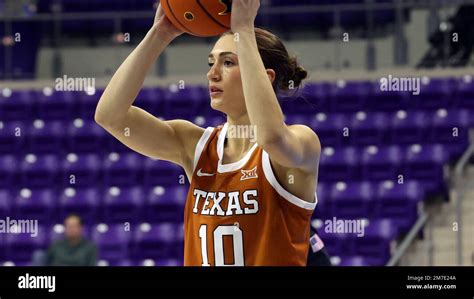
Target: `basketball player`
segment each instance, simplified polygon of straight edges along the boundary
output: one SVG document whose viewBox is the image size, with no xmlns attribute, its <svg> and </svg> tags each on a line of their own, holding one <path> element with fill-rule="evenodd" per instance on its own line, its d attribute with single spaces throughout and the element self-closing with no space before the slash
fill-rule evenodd
<svg viewBox="0 0 474 299">
<path fill-rule="evenodd" d="M 317 202 L 316 185 L 321 146 L 317 135 L 305 125 L 286 126 L 276 95 L 278 91 L 300 86 L 307 73 L 287 51 L 279 38 L 269 32 L 254 27 L 254 21 L 260 4 L 258 0 L 233 0 L 231 31 L 223 34 L 210 52 L 208 77 L 211 108 L 227 114 L 227 122 L 215 128 L 201 128 L 185 120 L 161 121 L 147 112 L 132 105 L 151 66 L 172 40 L 183 33 L 171 24 L 159 5 L 154 24 L 144 39 L 117 70 L 98 103 L 95 119 L 101 126 L 123 143 L 135 151 L 152 158 L 171 161 L 183 167 L 190 182 L 190 187 L 185 208 L 184 266 L 253 266 L 262 265 L 306 266 L 310 235 L 310 219 Z M 236 128 L 248 128 L 249 135 L 235 137 Z M 126 128 L 130 131 L 129 137 L 123 134 Z"/>
</svg>

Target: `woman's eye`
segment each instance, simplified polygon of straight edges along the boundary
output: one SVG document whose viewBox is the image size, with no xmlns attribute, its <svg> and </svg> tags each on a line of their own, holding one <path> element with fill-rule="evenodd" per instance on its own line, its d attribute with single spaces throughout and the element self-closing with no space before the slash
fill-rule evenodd
<svg viewBox="0 0 474 299">
<path fill-rule="evenodd" d="M 231 61 L 224 61 L 224 65 L 226 66 L 230 66 L 235 64 Z M 213 67 L 214 63 L 209 62 L 208 65 L 209 67 Z"/>
</svg>

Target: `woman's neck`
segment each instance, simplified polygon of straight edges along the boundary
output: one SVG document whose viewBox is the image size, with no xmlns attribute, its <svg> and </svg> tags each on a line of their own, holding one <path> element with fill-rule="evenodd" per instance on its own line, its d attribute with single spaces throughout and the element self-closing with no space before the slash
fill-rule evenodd
<svg viewBox="0 0 474 299">
<path fill-rule="evenodd" d="M 232 155 L 243 155 L 249 151 L 252 146 L 256 143 L 256 131 L 250 123 L 249 116 L 245 114 L 240 117 L 236 118 L 229 117 L 228 115 L 227 120 L 228 126 L 227 131 L 226 138 L 224 146 Z"/>
</svg>

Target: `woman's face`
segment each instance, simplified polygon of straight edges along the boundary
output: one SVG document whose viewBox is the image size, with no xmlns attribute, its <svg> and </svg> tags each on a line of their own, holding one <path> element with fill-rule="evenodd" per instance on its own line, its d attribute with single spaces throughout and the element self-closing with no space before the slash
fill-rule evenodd
<svg viewBox="0 0 474 299">
<path fill-rule="evenodd" d="M 216 43 L 209 56 L 209 64 L 210 68 L 207 74 L 209 82 L 209 86 L 211 102 L 211 107 L 226 114 L 236 117 L 246 113 L 246 108 L 237 53 L 237 49 L 233 35 L 224 35 Z M 214 92 L 214 89 L 221 91 Z"/>
</svg>

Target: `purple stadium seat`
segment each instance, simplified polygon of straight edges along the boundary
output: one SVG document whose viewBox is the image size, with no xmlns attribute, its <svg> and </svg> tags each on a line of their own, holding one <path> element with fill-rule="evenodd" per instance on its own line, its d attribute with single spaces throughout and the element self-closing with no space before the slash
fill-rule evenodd
<svg viewBox="0 0 474 299">
<path fill-rule="evenodd" d="M 94 188 L 81 189 L 77 189 L 69 187 L 63 190 L 59 197 L 59 217 L 56 221 L 63 221 L 67 215 L 73 213 L 79 215 L 85 224 L 92 224 L 97 220 L 97 216 L 98 210 L 101 200 L 99 192 Z"/>
<path fill-rule="evenodd" d="M 443 165 L 447 163 L 449 158 L 448 152 L 446 150 L 441 144 L 427 145 L 414 144 L 406 149 L 405 156 L 405 160 L 406 162 L 404 174 L 406 180 L 416 179 L 423 180 L 423 184 L 429 193 L 434 193 L 439 192 L 443 194 L 446 192 L 446 187 L 444 180 Z"/>
<path fill-rule="evenodd" d="M 198 86 L 186 85 L 184 89 L 179 89 L 178 85 L 173 85 L 165 91 L 164 100 L 164 116 L 169 119 L 184 117 L 191 115 L 197 112 L 202 112 L 203 96 L 203 86 Z M 207 94 L 209 96 L 208 91 Z"/>
<path fill-rule="evenodd" d="M 375 258 L 380 258 L 385 263 L 388 261 L 395 248 L 395 240 L 399 232 L 399 229 L 393 221 L 389 219 L 370 220 L 368 225 L 364 229 L 364 236 L 358 238 L 355 234 L 350 236 L 354 243 L 355 247 L 355 254 Z"/>
<path fill-rule="evenodd" d="M 358 163 L 359 149 L 354 147 L 341 147 L 337 148 L 327 147 L 323 148 L 320 160 L 319 171 L 319 180 L 324 181 L 337 181 L 344 180 L 348 181 L 353 180 L 358 177 L 359 170 Z"/>
<path fill-rule="evenodd" d="M 446 108 L 451 107 L 454 101 L 455 97 L 456 86 L 455 85 L 456 81 L 454 79 L 440 78 L 433 78 L 427 80 L 426 84 L 423 83 L 423 79 L 420 88 L 420 94 L 416 95 L 410 94 L 410 103 L 413 108 L 420 109 L 431 109 Z"/>
<path fill-rule="evenodd" d="M 402 110 L 393 114 L 391 123 L 392 127 L 391 139 L 391 143 L 396 144 L 408 144 L 425 142 L 428 139 L 430 130 L 430 121 L 429 117 L 426 112 L 407 112 Z"/>
<path fill-rule="evenodd" d="M 93 230 L 92 235 L 92 239 L 97 245 L 99 253 L 100 259 L 111 261 L 117 261 L 122 260 L 128 257 L 128 253 L 129 245 L 131 238 L 131 230 L 126 231 L 124 224 L 98 224 Z"/>
<path fill-rule="evenodd" d="M 169 223 L 153 224 L 144 223 L 137 227 L 134 233 L 134 241 L 132 246 L 134 259 L 164 259 L 169 258 L 176 254 L 174 246 L 176 242 L 178 230 L 178 226 Z"/>
<path fill-rule="evenodd" d="M 374 112 L 369 113 L 361 111 L 353 115 L 351 123 L 351 127 L 352 133 L 350 139 L 351 143 L 355 145 L 368 145 L 381 144 L 385 142 L 386 131 L 388 131 L 388 121 L 389 117 L 386 113 Z"/>
<path fill-rule="evenodd" d="M 11 195 L 9 191 L 5 189 L 0 189 L 0 218 L 3 219 L 9 215 L 12 203 L 12 200 Z"/>
<path fill-rule="evenodd" d="M 320 139 L 323 148 L 327 146 L 340 146 L 349 144 L 349 138 L 344 135 L 345 131 L 343 130 L 350 127 L 350 120 L 348 115 L 335 113 L 328 114 L 324 113 L 318 113 L 314 118 L 310 120 L 309 126 L 317 133 Z"/>
<path fill-rule="evenodd" d="M 461 108 L 466 108 L 470 110 L 474 110 L 474 81 L 471 76 L 466 76 L 461 80 L 459 80 L 458 85 L 458 93 L 457 106 Z"/>
<path fill-rule="evenodd" d="M 279 95 L 279 101 L 281 105 L 282 109 L 285 114 L 292 115 L 312 115 L 317 112 L 323 110 L 318 105 L 318 101 L 322 102 L 321 98 L 317 98 L 313 95 L 309 94 L 307 90 L 311 88 L 313 89 L 316 87 L 312 86 L 305 89 L 306 90 L 296 92 L 294 95 L 285 96 L 283 95 Z"/>
<path fill-rule="evenodd" d="M 404 154 L 399 146 L 395 145 L 385 146 L 378 146 L 372 145 L 364 148 L 362 152 L 361 159 L 363 178 L 366 179 L 378 180 L 389 179 L 396 179 L 398 174 L 401 172 L 401 166 L 403 163 Z"/>
<path fill-rule="evenodd" d="M 62 161 L 62 176 L 63 186 L 75 186 L 84 187 L 97 185 L 101 183 L 100 168 L 101 170 L 101 157 L 96 154 L 82 154 L 78 155 L 74 153 L 68 153 Z"/>
<path fill-rule="evenodd" d="M 220 125 L 224 124 L 226 121 L 225 117 L 221 116 L 216 116 L 214 117 L 205 117 L 204 120 L 204 124 L 199 126 L 204 128 L 211 127 L 217 127 Z M 195 124 L 199 125 L 198 123 Z"/>
<path fill-rule="evenodd" d="M 42 120 L 35 120 L 31 125 L 28 132 L 29 136 L 29 140 L 28 149 L 31 152 L 40 153 L 49 153 L 56 152 L 60 149 L 64 148 L 66 133 L 64 128 L 64 124 L 60 121 L 51 121 L 45 122 Z"/>
<path fill-rule="evenodd" d="M 13 153 L 19 154 L 24 150 L 25 138 L 20 138 L 21 136 L 25 137 L 28 133 L 28 126 L 22 122 L 18 121 L 12 121 L 4 122 L 0 120 L 0 153 L 12 154 Z"/>
<path fill-rule="evenodd" d="M 371 110 L 376 111 L 395 111 L 405 109 L 408 107 L 409 99 L 409 95 L 407 92 L 395 91 L 387 91 L 381 90 L 381 82 L 375 82 L 372 86 L 372 92 L 369 96 L 368 104 L 367 105 Z"/>
<path fill-rule="evenodd" d="M 92 152 L 97 153 L 103 151 L 105 144 L 105 138 L 108 133 L 96 123 L 92 121 L 88 120 L 77 119 L 70 123 L 69 122 L 67 144 L 70 152 L 75 152 L 79 153 L 84 152 Z"/>
<path fill-rule="evenodd" d="M 186 176 L 180 167 L 170 162 L 161 160 L 155 160 L 148 157 L 145 161 L 144 170 L 145 168 L 144 183 L 147 186 L 158 186 L 160 185 L 165 186 L 176 185 L 181 183 L 187 181 Z"/>
<path fill-rule="evenodd" d="M 107 146 L 106 150 L 110 152 L 116 152 L 122 154 L 134 153 L 133 152 L 133 151 L 119 140 L 109 133 L 105 131 L 104 132 L 104 141 Z M 129 134 L 129 131 L 125 131 L 125 127 L 123 133 L 125 134 Z"/>
<path fill-rule="evenodd" d="M 4 234 L 0 234 L 0 262 L 1 260 L 2 261 L 6 259 L 6 247 Z M 0 267 L 1 266 L 1 262 L 0 263 Z"/>
<path fill-rule="evenodd" d="M 55 91 L 50 88 L 44 88 L 43 90 L 37 92 L 37 100 L 36 104 L 37 106 L 36 117 L 40 119 L 53 120 L 68 120 L 72 118 L 77 104 L 78 92 L 66 91 L 61 92 Z"/>
<path fill-rule="evenodd" d="M 127 259 L 123 259 L 123 260 L 116 261 L 112 260 L 110 261 L 106 261 L 108 266 L 117 267 L 126 267 L 135 266 L 135 265 L 131 260 Z"/>
<path fill-rule="evenodd" d="M 12 209 L 14 216 L 21 219 L 35 219 L 43 224 L 48 223 L 52 220 L 52 216 L 56 214 L 56 203 L 57 195 L 55 191 L 48 189 L 31 189 L 23 188 L 25 189 L 18 190 L 14 197 Z"/>
<path fill-rule="evenodd" d="M 317 208 L 315 210 L 312 216 L 313 219 L 321 219 L 325 218 L 330 217 L 332 212 L 331 207 L 331 200 L 330 187 L 333 185 L 329 183 L 319 182 L 318 182 L 316 191 L 318 198 Z"/>
<path fill-rule="evenodd" d="M 157 260 L 149 259 L 146 259 L 142 260 L 137 260 L 135 264 L 137 265 L 135 266 L 152 267 L 173 267 L 182 266 L 183 264 L 182 260 L 172 259 L 155 259 Z"/>
<path fill-rule="evenodd" d="M 284 25 L 290 23 L 296 28 L 318 28 L 318 30 L 326 31 L 332 24 L 332 14 L 324 12 L 322 13 L 312 13 L 306 12 L 304 13 L 290 14 L 270 15 L 268 19 L 262 19 L 256 21 L 265 22 L 263 25 L 272 27 L 281 30 L 285 29 Z M 289 6 L 294 5 L 294 2 L 287 0 L 271 0 L 271 6 Z M 300 1 L 301 4 L 309 4 L 309 1 Z"/>
<path fill-rule="evenodd" d="M 8 155 L 0 156 L 0 189 L 3 188 L 9 188 L 15 185 L 15 181 L 16 183 L 18 178 L 17 176 L 19 172 L 17 165 L 18 165 L 18 162 L 14 155 L 10 155 L 6 154 Z"/>
<path fill-rule="evenodd" d="M 64 238 L 64 225 L 59 223 L 50 226 L 48 232 L 49 230 L 49 239 L 51 243 L 57 240 Z M 61 222 L 63 222 L 62 220 Z"/>
<path fill-rule="evenodd" d="M 401 233 L 406 233 L 416 221 L 419 215 L 419 204 L 423 201 L 425 194 L 423 186 L 416 181 L 410 181 L 403 184 L 399 184 L 395 181 L 385 181 L 378 184 L 377 199 L 377 209 L 379 217 L 389 218 L 399 226 Z"/>
<path fill-rule="evenodd" d="M 359 111 L 364 109 L 368 99 L 371 88 L 371 82 L 359 82 L 353 81 L 351 82 L 339 81 L 336 88 L 332 89 L 331 100 L 331 111 L 338 112 L 352 112 Z"/>
<path fill-rule="evenodd" d="M 310 122 L 311 118 L 310 116 L 306 116 L 298 114 L 284 114 L 285 123 L 288 125 L 301 124 L 307 124 Z"/>
<path fill-rule="evenodd" d="M 433 126 L 430 140 L 434 143 L 443 143 L 443 146 L 448 150 L 451 161 L 461 156 L 469 145 L 468 135 L 468 131 L 472 117 L 472 113 L 468 110 L 446 109 L 440 109 L 434 113 L 432 117 Z"/>
<path fill-rule="evenodd" d="M 97 105 L 104 90 L 102 89 L 96 89 L 95 92 L 88 92 L 90 93 L 83 92 L 79 93 L 78 97 L 79 111 L 79 115 L 76 115 L 82 119 L 94 120 L 95 111 L 97 107 Z"/>
<path fill-rule="evenodd" d="M 331 94 L 333 94 L 333 89 L 337 88 L 334 83 L 323 82 L 321 83 L 310 83 L 305 86 L 303 94 L 307 98 L 309 102 L 315 105 L 316 111 L 321 112 L 325 112 L 329 111 L 329 107 L 331 102 Z"/>
<path fill-rule="evenodd" d="M 172 255 L 180 261 L 181 265 L 184 258 L 184 222 L 180 224 L 176 225 L 177 234 L 177 238 L 175 239 L 175 243 L 174 243 Z"/>
<path fill-rule="evenodd" d="M 332 261 L 337 259 L 338 263 L 334 266 L 348 267 L 349 266 L 384 266 L 384 264 L 380 259 L 376 259 L 365 256 L 341 256 L 336 259 L 331 259 Z"/>
<path fill-rule="evenodd" d="M 136 185 L 140 182 L 139 178 L 140 172 L 143 167 L 143 160 L 142 156 L 136 153 L 110 153 L 105 161 L 103 165 L 104 173 L 104 181 L 106 186 L 131 186 Z"/>
<path fill-rule="evenodd" d="M 146 32 L 153 24 L 153 20 L 145 17 L 145 18 L 124 19 L 122 23 L 122 28 L 127 28 L 127 32 Z M 153 11 L 157 10 L 152 7 L 154 6 L 150 4 L 148 9 L 152 9 Z"/>
<path fill-rule="evenodd" d="M 163 260 L 159 260 L 155 261 L 155 265 L 158 267 L 172 267 L 183 266 L 183 260 L 181 259 L 165 259 Z"/>
<path fill-rule="evenodd" d="M 163 106 L 164 98 L 165 93 L 162 88 L 156 87 L 158 88 L 142 88 L 139 93 L 133 105 L 137 107 L 141 108 L 150 113 L 157 116 L 162 116 L 157 114 L 162 114 L 164 110 Z M 167 116 L 165 113 L 163 116 Z"/>
<path fill-rule="evenodd" d="M 31 260 L 33 252 L 37 249 L 45 249 L 49 241 L 47 232 L 44 226 L 38 225 L 37 228 L 37 236 L 33 237 L 33 233 L 22 233 L 16 234 L 14 233 L 6 234 L 5 238 L 5 242 L 7 249 L 6 255 L 10 260 L 17 261 L 27 262 Z M 27 219 L 26 217 L 21 219 Z"/>
<path fill-rule="evenodd" d="M 172 187 L 165 187 L 157 186 L 149 190 L 145 207 L 146 215 L 146 220 L 153 223 L 156 222 L 172 222 L 179 223 L 183 222 L 184 208 L 188 192 L 188 188 L 184 186 Z"/>
<path fill-rule="evenodd" d="M 23 186 L 39 187 L 49 187 L 54 186 L 57 182 L 58 176 L 60 172 L 60 166 L 58 158 L 53 154 L 47 154 L 38 156 L 34 154 L 27 154 L 24 158 L 20 163 L 21 178 L 21 182 Z"/>
<path fill-rule="evenodd" d="M 373 184 L 369 182 L 338 182 L 332 186 L 331 192 L 332 208 L 332 215 L 340 218 L 351 219 L 367 218 L 375 216 L 375 209 L 376 205 L 375 196 L 375 192 Z"/>
<path fill-rule="evenodd" d="M 108 222 L 134 222 L 142 219 L 140 214 L 144 201 L 144 196 L 142 188 L 138 187 L 124 188 L 112 187 L 105 191 L 103 203 L 104 208 L 103 215 L 103 219 Z"/>
<path fill-rule="evenodd" d="M 36 92 L 32 90 L 17 90 L 3 89 L 0 95 L 0 120 L 10 121 L 15 120 L 26 120 L 30 117 L 33 104 L 37 98 Z"/>
</svg>

